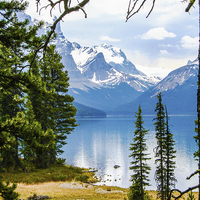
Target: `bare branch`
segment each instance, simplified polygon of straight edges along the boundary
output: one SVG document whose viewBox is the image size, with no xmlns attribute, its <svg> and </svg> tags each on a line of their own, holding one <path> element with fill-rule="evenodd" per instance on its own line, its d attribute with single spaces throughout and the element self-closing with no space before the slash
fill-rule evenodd
<svg viewBox="0 0 200 200">
<path fill-rule="evenodd" d="M 137 10 L 131 14 L 131 13 L 134 9 L 138 1 L 139 0 L 136 0 L 136 1 L 130 11 L 131 12 L 127 14 L 126 21 L 127 23 L 128 19 L 129 19 L 134 15 L 140 11 L 140 10 L 143 6 L 146 1 L 147 0 L 143 0 L 143 1 Z"/>
<path fill-rule="evenodd" d="M 170 192 L 170 194 L 167 200 L 170 200 L 172 196 L 175 200 L 178 199 L 184 195 L 185 193 L 189 193 L 188 192 L 198 188 L 200 185 L 200 184 L 198 185 L 191 187 L 190 187 L 186 190 L 182 192 L 180 190 L 176 189 L 172 189 Z M 195 175 L 199 173 L 200 173 L 200 170 L 196 170 L 195 172 L 190 175 L 190 176 L 186 178 L 188 180 Z M 173 192 L 177 192 L 180 194 L 176 196 L 175 195 L 174 197 Z"/>
<path fill-rule="evenodd" d="M 147 19 L 153 10 L 155 5 L 155 1 L 157 0 L 153 0 L 153 4 L 150 11 L 146 17 Z"/>
<path fill-rule="evenodd" d="M 172 189 L 168 198 L 168 200 L 170 200 L 172 196 L 175 200 L 176 200 L 183 196 L 184 194 L 188 193 L 188 192 L 198 188 L 199 186 L 200 185 L 195 185 L 197 186 L 190 187 L 186 190 L 182 192 L 180 190 L 176 189 Z M 172 193 L 174 192 L 178 192 L 180 194 L 178 196 L 174 196 Z"/>
<path fill-rule="evenodd" d="M 138 3 L 139 0 L 133 0 L 134 1 L 135 1 L 131 9 L 131 2 L 132 0 L 130 0 L 129 2 L 127 14 L 126 18 L 126 22 L 134 15 L 138 13 L 144 5 L 147 0 L 143 0 L 138 9 L 134 11 L 135 8 L 137 3 Z M 152 6 L 147 16 L 146 17 L 147 19 L 153 10 L 155 5 L 156 0 L 153 0 Z"/>
<path fill-rule="evenodd" d="M 190 176 L 186 178 L 188 180 L 195 175 L 199 173 L 200 173 L 200 170 L 196 170 L 195 172 L 190 175 Z"/>
<path fill-rule="evenodd" d="M 40 0 L 36 0 L 37 10 L 39 10 L 39 14 L 41 13 L 42 9 L 48 9 L 46 8 L 51 7 L 50 12 L 50 16 L 52 16 L 52 10 L 58 5 L 61 13 L 59 17 L 55 20 L 53 24 L 50 28 L 51 29 L 47 36 L 46 40 L 43 45 L 38 48 L 37 51 L 38 52 L 43 48 L 45 52 L 47 47 L 47 46 L 49 43 L 52 36 L 55 32 L 56 26 L 66 15 L 72 12 L 82 10 L 85 16 L 85 18 L 87 18 L 87 14 L 83 8 L 90 0 L 83 0 L 75 6 L 74 7 L 70 7 L 71 5 L 71 0 L 58 0 L 54 2 L 52 0 L 48 0 L 49 3 L 48 4 L 44 6 L 39 9 L 39 6 Z M 61 9 L 61 5 L 62 1 L 64 4 L 64 10 L 62 13 Z"/>
</svg>

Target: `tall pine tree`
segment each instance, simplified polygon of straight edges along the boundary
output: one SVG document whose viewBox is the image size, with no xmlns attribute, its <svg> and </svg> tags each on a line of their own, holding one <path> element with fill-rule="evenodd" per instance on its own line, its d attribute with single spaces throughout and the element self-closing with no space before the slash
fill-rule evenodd
<svg viewBox="0 0 200 200">
<path fill-rule="evenodd" d="M 147 195 L 145 192 L 145 186 L 149 186 L 149 182 L 148 175 L 150 171 L 151 168 L 147 165 L 147 160 L 151 159 L 147 156 L 150 154 L 144 153 L 147 151 L 146 142 L 145 136 L 148 134 L 148 130 L 146 130 L 143 126 L 144 121 L 141 114 L 142 112 L 140 105 L 136 114 L 135 129 L 134 134 L 133 143 L 131 143 L 130 151 L 132 152 L 130 156 L 133 160 L 131 163 L 133 165 L 129 168 L 135 173 L 131 176 L 132 185 L 130 188 L 129 195 L 128 193 L 129 200 L 144 200 Z"/>
<path fill-rule="evenodd" d="M 57 155 L 62 152 L 61 147 L 66 143 L 65 140 L 68 134 L 76 127 L 74 115 L 75 116 L 76 110 L 72 103 L 74 99 L 67 94 L 67 89 L 69 85 L 68 80 L 67 72 L 62 72 L 64 66 L 60 62 L 61 57 L 54 51 L 56 47 L 49 47 L 46 43 L 47 36 L 38 37 L 36 34 L 38 29 L 43 25 L 41 21 L 37 25 L 29 26 L 29 20 L 18 21 L 16 12 L 25 10 L 27 4 L 17 0 L 11 1 L 1 1 L 0 5 L 0 94 L 0 149 L 1 156 L 0 166 L 9 168 L 14 162 L 17 168 L 19 165 L 24 171 L 26 167 L 21 161 L 18 148 L 19 144 L 25 160 L 28 154 L 33 156 L 39 166 L 46 167 L 48 163 L 54 162 Z M 24 97 L 28 93 L 29 104 L 25 104 Z M 46 57 L 43 50 L 42 52 L 45 43 Z M 49 39 L 53 38 L 48 36 Z"/>
<path fill-rule="evenodd" d="M 166 119 L 164 107 L 162 103 L 162 96 L 160 92 L 157 96 L 158 102 L 156 105 L 155 111 L 157 112 L 157 117 L 153 120 L 155 120 L 154 125 L 155 125 L 155 129 L 157 142 L 157 147 L 153 150 L 155 150 L 155 155 L 156 159 L 155 162 L 156 166 L 155 179 L 157 186 L 158 198 L 161 198 L 161 200 L 165 200 L 166 196 L 165 190 L 166 172 L 166 167 L 165 163 L 166 159 L 166 150 L 165 146 L 166 140 L 166 126 L 165 117 Z"/>
<path fill-rule="evenodd" d="M 176 180 L 175 177 L 174 171 L 176 162 L 174 160 L 176 151 L 174 149 L 175 141 L 174 143 L 173 136 L 169 129 L 168 117 L 167 108 L 165 111 L 162 101 L 162 95 L 160 92 L 157 96 L 158 100 L 155 111 L 157 112 L 157 117 L 153 120 L 155 120 L 154 126 L 155 125 L 156 136 L 157 142 L 157 146 L 155 149 L 155 155 L 156 159 L 155 162 L 157 166 L 156 167 L 155 178 L 157 185 L 158 197 L 162 200 L 166 200 L 169 196 L 171 190 L 175 185 Z"/>
<path fill-rule="evenodd" d="M 167 200 L 170 194 L 171 189 L 175 188 L 175 182 L 177 181 L 175 177 L 175 173 L 174 173 L 176 162 L 174 160 L 176 157 L 176 150 L 174 150 L 175 142 L 173 139 L 173 135 L 170 131 L 169 126 L 169 119 L 167 109 L 166 105 L 165 107 L 166 115 L 166 180 L 165 187 Z"/>
<path fill-rule="evenodd" d="M 64 66 L 61 62 L 61 56 L 56 52 L 54 44 L 48 47 L 44 58 L 36 63 L 35 64 L 32 69 L 32 73 L 40 73 L 43 82 L 48 92 L 45 96 L 39 93 L 33 92 L 29 93 L 29 97 L 33 104 L 33 108 L 36 118 L 41 124 L 44 130 L 46 130 L 49 128 L 53 130 L 56 137 L 56 148 L 49 151 L 50 160 L 48 164 L 56 162 L 56 156 L 64 152 L 60 149 L 66 144 L 67 135 L 70 134 L 76 125 L 76 118 L 75 120 L 76 108 L 72 105 L 74 98 L 67 94 L 68 90 L 69 84 L 68 72 L 64 70 Z M 43 156 L 45 155 L 41 155 L 41 161 L 44 161 Z M 48 143 L 48 141 L 44 141 L 44 143 Z M 48 163 L 41 164 L 47 165 Z"/>
<path fill-rule="evenodd" d="M 16 0 L 14 1 L 0 1 L 0 13 L 1 17 L 0 24 L 0 135 L 6 135 L 6 139 L 4 144 L 1 144 L 1 157 L 3 157 L 3 160 L 0 164 L 8 169 L 8 166 L 12 165 L 11 161 L 15 162 L 15 169 L 18 169 L 19 165 L 24 169 L 19 159 L 18 150 L 19 143 L 18 132 L 17 133 L 18 127 L 14 127 L 13 124 L 9 123 L 17 120 L 19 116 L 18 113 L 23 112 L 24 107 L 23 100 L 23 95 L 25 92 L 25 88 L 41 90 L 38 85 L 39 81 L 35 82 L 35 77 L 29 75 L 25 69 L 29 69 L 30 68 L 27 64 L 31 47 L 36 39 L 36 31 L 41 27 L 42 23 L 34 26 L 28 26 L 29 22 L 28 20 L 18 21 L 17 17 L 16 12 L 25 10 L 27 3 L 23 3 Z M 18 123 L 17 126 L 21 126 Z M 23 122 L 20 124 L 23 125 Z"/>
</svg>

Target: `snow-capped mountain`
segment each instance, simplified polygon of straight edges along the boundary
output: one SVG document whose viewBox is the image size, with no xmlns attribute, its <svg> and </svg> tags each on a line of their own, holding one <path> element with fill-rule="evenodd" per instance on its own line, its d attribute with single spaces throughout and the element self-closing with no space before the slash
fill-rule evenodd
<svg viewBox="0 0 200 200">
<path fill-rule="evenodd" d="M 85 47 L 81 47 L 78 43 L 73 43 L 74 47 L 71 53 L 77 66 L 80 71 L 87 79 L 104 87 L 111 87 L 115 85 L 119 85 L 121 82 L 125 82 L 138 91 L 144 92 L 149 88 L 153 86 L 162 79 L 159 77 L 150 77 L 146 75 L 142 72 L 137 69 L 126 57 L 122 50 L 111 45 L 105 44 L 99 46 Z"/>
<path fill-rule="evenodd" d="M 158 91 L 153 95 L 157 95 L 158 92 L 161 92 L 175 89 L 178 86 L 184 85 L 184 84 L 188 83 L 188 81 L 191 86 L 196 86 L 196 82 L 193 83 L 190 81 L 189 80 L 196 80 L 198 69 L 198 65 L 196 64 L 196 60 L 193 62 L 191 62 L 187 65 L 179 68 L 169 73 L 169 75 L 161 81 L 158 85 L 154 87 L 154 91 Z"/>
<path fill-rule="evenodd" d="M 120 48 L 114 47 L 112 45 L 106 44 L 105 43 L 99 46 L 86 47 L 82 47 L 76 43 L 74 46 L 75 47 L 73 51 L 72 50 L 72 55 L 79 69 L 82 70 L 82 66 L 85 66 L 87 62 L 91 60 L 95 57 L 98 55 L 96 54 L 102 53 L 104 56 L 105 62 L 109 64 L 118 71 L 130 74 L 141 75 L 145 75 L 145 74 L 136 69 L 135 65 L 128 60 L 125 55 Z"/>
<path fill-rule="evenodd" d="M 163 92 L 162 93 L 163 104 L 167 106 L 169 114 L 196 114 L 197 99 L 196 94 L 197 96 L 197 86 L 198 64 L 197 60 L 193 61 L 194 62 L 189 61 L 188 64 L 173 71 L 168 74 L 168 76 L 158 83 L 155 87 L 151 88 L 136 99 L 129 103 L 118 107 L 114 112 L 126 114 L 131 114 L 133 110 L 136 112 L 140 103 L 144 114 L 155 114 L 154 111 L 157 100 L 156 96 L 159 92 Z"/>
<path fill-rule="evenodd" d="M 56 29 L 57 37 L 53 43 L 56 44 L 57 50 L 62 57 L 62 62 L 68 71 L 70 82 L 69 94 L 73 96 L 76 102 L 92 107 L 106 111 L 110 110 L 119 105 L 125 103 L 127 103 L 138 97 L 141 93 L 147 90 L 159 82 L 161 79 L 157 77 L 149 77 L 135 68 L 135 66 L 128 60 L 123 52 L 118 48 L 105 44 L 99 46 L 83 47 L 77 43 L 72 43 L 65 38 L 62 32 L 59 23 Z"/>
</svg>

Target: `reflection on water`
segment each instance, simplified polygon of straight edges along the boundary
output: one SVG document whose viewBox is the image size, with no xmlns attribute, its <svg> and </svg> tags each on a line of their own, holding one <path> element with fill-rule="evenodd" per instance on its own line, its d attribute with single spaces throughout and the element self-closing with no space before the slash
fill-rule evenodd
<svg viewBox="0 0 200 200">
<path fill-rule="evenodd" d="M 67 164 L 71 164 L 80 167 L 93 168 L 98 169 L 97 175 L 102 178 L 102 182 L 98 184 L 103 184 L 124 187 L 129 187 L 132 182 L 129 181 L 132 173 L 129 169 L 131 160 L 129 157 L 130 153 L 129 149 L 133 139 L 133 134 L 135 126 L 134 124 L 135 118 L 111 117 L 106 118 L 82 118 L 77 120 L 80 126 L 76 128 L 72 134 L 68 136 L 67 144 L 64 148 L 65 153 L 61 156 L 67 159 L 66 160 Z M 170 128 L 176 142 L 176 146 L 175 147 L 177 151 L 176 158 L 176 165 L 177 167 L 175 171 L 177 181 L 176 188 L 183 190 L 198 183 L 197 177 L 194 177 L 189 181 L 185 178 L 197 169 L 197 164 L 193 158 L 193 154 L 196 149 L 196 144 L 193 138 L 194 134 L 194 124 L 195 116 L 170 116 Z M 144 127 L 149 130 L 149 134 L 147 136 L 147 145 L 149 154 L 152 159 L 148 162 L 151 167 L 150 180 L 151 187 L 147 188 L 156 190 L 156 185 L 154 180 L 155 168 L 154 161 L 155 159 L 153 150 L 156 146 L 156 142 L 152 116 L 144 116 Z M 119 165 L 119 168 L 115 169 L 113 165 Z"/>
</svg>

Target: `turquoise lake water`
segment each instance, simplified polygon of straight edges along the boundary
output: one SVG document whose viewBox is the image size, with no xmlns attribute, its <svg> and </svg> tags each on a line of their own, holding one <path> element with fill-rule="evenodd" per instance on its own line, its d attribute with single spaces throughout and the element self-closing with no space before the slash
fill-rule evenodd
<svg viewBox="0 0 200 200">
<path fill-rule="evenodd" d="M 67 142 L 68 144 L 63 148 L 64 152 L 61 157 L 66 159 L 66 163 L 79 167 L 94 168 L 98 170 L 97 174 L 103 181 L 97 184 L 103 184 L 128 188 L 131 184 L 130 179 L 132 172 L 129 170 L 131 158 L 129 158 L 130 152 L 129 148 L 134 136 L 133 133 L 135 129 L 135 117 L 117 117 L 109 116 L 106 118 L 77 118 L 77 122 L 79 125 L 68 137 Z M 183 190 L 191 186 L 197 185 L 198 181 L 197 176 L 195 176 L 189 181 L 185 178 L 197 169 L 197 163 L 192 155 L 197 149 L 195 141 L 193 138 L 195 125 L 194 123 L 196 116 L 170 116 L 169 123 L 171 132 L 174 134 L 174 140 L 176 141 L 175 150 L 177 150 L 176 157 L 176 168 L 175 172 L 177 181 L 176 188 Z M 151 172 L 149 177 L 151 186 L 146 189 L 156 189 L 156 184 L 154 180 L 155 168 L 155 159 L 153 150 L 156 146 L 155 131 L 154 132 L 153 119 L 156 116 L 143 116 L 145 129 L 149 129 L 149 132 L 147 136 L 147 141 L 148 153 L 150 154 L 151 160 L 148 162 L 151 167 Z M 115 169 L 113 165 L 119 165 L 119 168 Z"/>
</svg>

